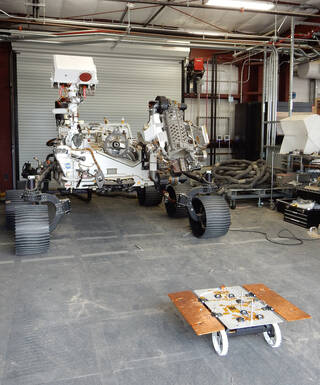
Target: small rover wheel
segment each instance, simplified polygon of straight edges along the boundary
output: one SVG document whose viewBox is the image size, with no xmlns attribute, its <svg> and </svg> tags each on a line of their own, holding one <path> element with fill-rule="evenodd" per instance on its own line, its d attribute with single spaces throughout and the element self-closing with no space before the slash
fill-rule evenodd
<svg viewBox="0 0 320 385">
<path fill-rule="evenodd" d="M 192 204 L 194 211 L 198 218 L 198 220 L 194 220 L 189 214 L 189 219 L 192 231 L 196 237 L 211 238 L 219 237 L 225 235 L 229 229 L 231 221 L 229 208 L 227 203 L 223 197 L 216 195 L 209 195 L 205 196 L 200 196 L 196 197 L 192 200 Z"/>
<path fill-rule="evenodd" d="M 186 217 L 188 213 L 186 207 L 180 206 L 178 206 L 176 201 L 177 199 L 177 195 L 175 190 L 172 186 L 168 186 L 166 190 L 169 195 L 170 196 L 165 198 L 165 206 L 168 216 L 173 218 L 177 218 Z"/>
<path fill-rule="evenodd" d="M 278 324 L 272 324 L 271 326 L 271 330 L 264 332 L 263 333 L 264 338 L 269 345 L 273 348 L 279 347 L 281 343 L 282 340 L 280 328 L 279 328 Z"/>
<path fill-rule="evenodd" d="M 16 254 L 21 256 L 38 254 L 48 252 L 50 240 L 49 229 L 49 224 L 48 205 L 22 205 L 17 208 L 15 214 L 15 232 Z"/>
<path fill-rule="evenodd" d="M 228 351 L 228 346 L 229 346 L 227 334 L 225 330 L 221 330 L 221 331 L 214 333 L 212 333 L 212 340 L 213 346 L 216 352 L 219 356 L 223 356 L 227 355 Z"/>
<path fill-rule="evenodd" d="M 146 206 L 150 207 L 151 206 L 155 206 L 160 204 L 162 200 L 162 194 L 153 186 L 148 186 L 146 187 L 137 189 L 137 193 L 139 204 L 142 206 Z"/>
<path fill-rule="evenodd" d="M 229 205 L 230 208 L 232 209 L 236 209 L 236 201 L 234 200 L 230 200 Z"/>
</svg>

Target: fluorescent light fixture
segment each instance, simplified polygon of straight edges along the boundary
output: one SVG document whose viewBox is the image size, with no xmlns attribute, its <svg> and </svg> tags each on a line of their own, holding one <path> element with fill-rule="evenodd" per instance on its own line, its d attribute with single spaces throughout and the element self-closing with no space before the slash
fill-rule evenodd
<svg viewBox="0 0 320 385">
<path fill-rule="evenodd" d="M 208 0 L 205 5 L 221 7 L 234 8 L 235 8 L 247 10 L 257 10 L 266 11 L 270 10 L 274 8 L 274 4 L 270 2 L 255 1 L 245 0 Z"/>
</svg>

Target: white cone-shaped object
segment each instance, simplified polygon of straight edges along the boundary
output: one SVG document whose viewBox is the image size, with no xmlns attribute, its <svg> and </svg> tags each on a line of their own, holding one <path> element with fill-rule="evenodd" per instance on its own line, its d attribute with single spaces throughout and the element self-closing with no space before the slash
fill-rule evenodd
<svg viewBox="0 0 320 385">
<path fill-rule="evenodd" d="M 284 138 L 281 146 L 280 153 L 282 154 L 286 154 L 292 151 L 298 150 L 303 152 L 305 154 L 311 154 L 315 152 L 320 152 L 320 115 L 312 114 L 307 115 L 295 115 L 281 120 L 280 124 L 284 134 Z"/>
</svg>

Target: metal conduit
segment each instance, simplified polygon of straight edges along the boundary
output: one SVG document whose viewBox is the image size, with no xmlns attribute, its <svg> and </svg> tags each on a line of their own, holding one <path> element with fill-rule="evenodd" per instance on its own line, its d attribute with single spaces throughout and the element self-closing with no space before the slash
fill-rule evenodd
<svg viewBox="0 0 320 385">
<path fill-rule="evenodd" d="M 293 104 L 292 91 L 293 93 L 293 84 L 294 56 L 294 33 L 295 27 L 294 23 L 294 19 L 292 16 L 291 21 L 291 39 L 290 56 L 290 60 L 289 79 L 289 93 L 288 104 L 289 102 L 288 109 L 288 117 L 292 116 Z"/>
<path fill-rule="evenodd" d="M 158 34 L 162 36 L 164 35 L 168 35 L 193 38 L 197 36 L 201 39 L 209 39 L 213 37 L 248 39 L 254 39 L 265 40 L 267 43 L 271 39 L 269 36 L 234 33 L 213 32 L 199 33 L 198 31 L 190 30 L 180 30 L 137 26 L 131 25 L 131 32 L 136 32 Z M 65 25 L 95 28 L 106 28 L 112 30 L 124 31 L 128 28 L 126 24 L 118 24 L 102 22 L 86 22 L 78 20 L 44 18 L 22 17 L 6 13 L 6 12 L 0 9 L 0 13 L 4 13 L 4 16 L 0 16 L 0 20 L 3 19 L 10 22 L 18 22 L 24 21 L 42 25 L 50 23 L 58 25 Z M 80 31 L 79 34 L 89 33 L 92 31 Z M 291 40 L 288 38 L 282 38 L 282 40 Z M 54 34 L 59 36 L 59 33 Z M 25 33 L 29 31 L 22 31 Z M 101 34 L 103 31 L 99 31 Z"/>
</svg>

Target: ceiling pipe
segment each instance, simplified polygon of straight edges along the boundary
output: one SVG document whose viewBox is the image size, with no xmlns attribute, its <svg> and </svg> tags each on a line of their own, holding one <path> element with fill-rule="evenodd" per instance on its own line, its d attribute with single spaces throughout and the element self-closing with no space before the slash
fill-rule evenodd
<svg viewBox="0 0 320 385">
<path fill-rule="evenodd" d="M 21 23 L 25 22 L 29 24 L 65 26 L 73 26 L 95 28 L 105 28 L 115 30 L 126 30 L 128 25 L 115 23 L 87 22 L 77 20 L 46 18 L 36 19 L 32 17 L 21 17 L 13 15 L 7 16 L 0 16 L 0 21 L 3 21 L 13 23 Z M 225 38 L 232 37 L 260 39 L 270 40 L 270 38 L 265 36 L 246 34 L 236 34 L 220 32 L 205 32 L 182 30 L 148 27 L 131 25 L 131 32 L 142 32 L 160 34 L 168 34 L 173 33 L 173 34 L 187 37 L 192 35 L 193 36 L 197 35 L 203 38 L 209 38 L 213 36 L 220 36 Z"/>
<path fill-rule="evenodd" d="M 228 43 L 220 41 L 203 42 L 199 41 L 189 41 L 183 40 L 179 41 L 175 40 L 171 41 L 170 40 L 164 41 L 145 39 L 138 37 L 139 36 L 122 35 L 122 42 L 138 43 L 147 45 L 150 44 L 160 46 L 166 46 L 192 48 L 203 48 L 210 49 L 214 48 L 223 49 L 227 48 L 232 50 L 237 49 L 237 45 L 242 47 L 247 50 L 248 44 L 240 41 L 235 41 Z M 37 42 L 50 41 L 55 44 L 71 45 L 82 44 L 96 44 L 113 41 L 117 41 L 119 39 L 119 35 L 106 33 L 102 35 L 100 39 L 97 39 L 95 35 L 92 39 L 73 39 L 66 39 L 63 36 L 57 40 L 57 36 L 47 35 L 49 36 L 44 35 L 39 38 L 39 36 L 32 36 L 24 37 L 21 39 L 11 39 L 11 41 L 20 42 L 18 41 L 31 42 Z M 3 34 L 2 38 L 8 41 L 8 36 Z"/>
<path fill-rule="evenodd" d="M 290 117 L 292 116 L 293 106 L 293 94 L 292 96 L 293 90 L 293 82 L 294 62 L 294 38 L 295 24 L 294 18 L 291 18 L 291 40 L 290 57 L 289 78 L 289 85 L 288 106 L 288 116 Z"/>
<path fill-rule="evenodd" d="M 229 50 L 231 51 L 235 49 L 240 50 L 245 50 L 246 46 L 211 44 L 201 44 L 201 45 L 197 43 L 179 44 L 175 42 L 164 42 L 160 43 L 156 41 L 144 41 L 133 39 L 128 39 L 124 38 L 121 43 L 142 45 L 157 46 L 163 46 L 175 48 L 175 47 L 184 48 L 199 48 L 208 49 Z M 63 47 L 73 45 L 93 44 L 106 43 L 113 43 L 118 41 L 118 37 L 114 38 L 109 37 L 99 41 L 84 41 L 80 40 L 76 41 L 64 42 L 51 40 L 41 40 L 29 39 L 25 40 L 26 42 L 33 43 L 54 44 Z"/>
<path fill-rule="evenodd" d="M 31 39 L 34 41 L 37 40 L 46 39 L 65 41 L 65 44 L 76 44 L 78 41 L 80 45 L 80 40 L 72 40 L 76 43 L 71 42 L 73 37 L 93 37 L 94 39 L 81 40 L 81 44 L 89 43 L 87 44 L 93 44 L 103 40 L 97 40 L 97 37 L 117 37 L 119 40 L 119 36 L 128 38 L 135 41 L 139 39 L 144 42 L 151 38 L 158 40 L 157 45 L 161 45 L 164 43 L 163 36 L 156 35 L 152 36 L 146 36 L 143 34 L 134 33 L 129 35 L 123 32 L 119 35 L 116 31 L 99 30 L 95 31 L 75 31 L 63 33 L 38 32 L 9 30 L 2 29 L 0 30 L 3 34 L 3 40 L 16 41 L 27 41 Z M 248 41 L 242 40 L 236 40 L 202 39 L 193 37 L 188 39 L 183 37 L 171 36 L 165 36 L 169 39 L 173 39 L 171 42 L 173 46 L 184 42 L 191 43 L 199 48 L 201 47 L 212 48 L 213 43 L 215 46 L 226 45 L 232 50 L 236 50 L 236 46 L 245 46 L 247 50 L 257 49 L 261 49 L 261 47 L 270 47 L 269 42 L 264 42 L 249 40 Z M 282 43 L 281 47 L 290 47 L 289 44 Z M 296 44 L 296 47 L 304 47 L 305 45 Z M 10 32 L 11 36 L 8 36 L 8 32 Z"/>
<path fill-rule="evenodd" d="M 320 27 L 320 23 L 312 22 L 297 21 L 296 20 L 295 25 L 304 25 L 313 26 Z M 319 17 L 320 19 L 320 14 Z"/>
<path fill-rule="evenodd" d="M 46 33 L 34 31 L 27 31 L 9 30 L 1 29 L 0 31 L 8 33 L 9 32 L 10 36 L 9 36 L 12 40 L 17 39 L 24 39 L 25 36 L 29 36 L 31 35 L 41 40 L 42 36 L 53 38 L 71 38 L 77 36 L 97 36 L 110 35 L 110 34 L 119 36 L 126 35 L 125 31 L 109 30 L 87 30 L 83 31 L 61 32 L 56 33 L 52 32 Z M 189 33 L 185 34 L 184 32 L 180 35 L 173 35 L 165 34 L 165 37 L 169 38 L 173 38 L 182 41 L 188 39 L 188 40 L 192 39 L 197 40 L 208 43 L 212 41 L 219 41 L 218 37 L 214 39 L 215 35 L 211 36 L 207 38 L 197 37 L 197 34 Z M 262 41 L 250 39 L 248 40 L 243 40 L 243 36 L 235 35 L 229 36 L 235 39 L 226 39 L 225 37 L 220 41 L 231 43 L 236 39 L 241 39 L 244 43 L 253 44 L 262 44 L 269 43 L 269 40 Z M 133 33 L 132 36 L 150 37 L 163 40 L 164 35 L 156 35 L 140 33 Z"/>
<path fill-rule="evenodd" d="M 191 9 L 193 8 L 196 9 L 217 10 L 228 11 L 242 12 L 253 13 L 288 16 L 295 17 L 303 17 L 307 18 L 312 17 L 319 17 L 319 14 L 317 15 L 311 13 L 297 12 L 284 11 L 276 10 L 278 11 L 268 10 L 257 10 L 247 9 L 241 10 L 235 7 L 220 7 L 212 5 L 198 4 L 191 3 L 187 1 L 183 3 L 172 2 L 169 6 L 179 7 L 183 7 Z M 137 0 L 133 0 L 129 3 L 136 4 L 144 4 L 157 5 L 161 6 L 164 5 L 168 5 L 166 1 Z M 118 0 L 118 2 L 123 2 L 127 3 L 129 0 Z M 106 1 L 114 1 L 112 0 L 103 0 Z M 299 4 L 296 5 L 299 6 Z"/>
<path fill-rule="evenodd" d="M 160 37 L 167 36 L 171 36 L 175 38 L 181 37 L 182 38 L 196 38 L 197 35 L 202 39 L 210 39 L 213 37 L 221 37 L 224 39 L 235 38 L 251 40 L 252 39 L 257 39 L 268 42 L 273 39 L 272 37 L 261 35 L 256 35 L 236 33 L 212 32 L 202 32 L 190 30 L 171 30 L 159 28 L 149 28 L 139 27 L 131 25 L 131 33 L 137 32 L 138 33 L 143 33 L 157 35 Z M 40 25 L 50 24 L 54 24 L 66 26 L 90 28 L 103 28 L 121 33 L 121 30 L 126 30 L 127 26 L 123 24 L 106 23 L 96 22 L 85 22 L 76 20 L 58 19 L 48 18 L 44 19 L 35 19 L 31 17 L 17 17 L 13 15 L 6 14 L 8 18 L 4 17 L 0 17 L 0 21 L 7 21 L 17 23 L 24 21 L 28 23 Z M 89 33 L 92 31 L 81 31 L 79 33 Z M 290 38 L 282 38 L 282 40 L 290 40 Z M 73 32 L 65 32 L 70 34 Z M 103 32 L 101 29 L 99 32 Z M 25 33 L 28 31 L 22 31 Z"/>
</svg>

